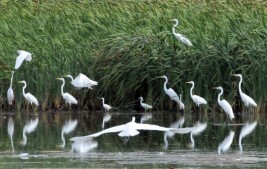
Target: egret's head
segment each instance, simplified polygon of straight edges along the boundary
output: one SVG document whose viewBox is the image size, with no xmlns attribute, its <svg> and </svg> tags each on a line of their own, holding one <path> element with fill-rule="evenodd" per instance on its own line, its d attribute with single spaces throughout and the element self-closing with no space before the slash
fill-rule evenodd
<svg viewBox="0 0 267 169">
<path fill-rule="evenodd" d="M 12 74 L 14 74 L 14 71 L 11 71 Z"/>
<path fill-rule="evenodd" d="M 232 74 L 232 76 L 234 76 L 242 78 L 242 75 L 240 74 Z"/>
<path fill-rule="evenodd" d="M 194 82 L 193 81 L 189 81 L 185 83 L 194 84 Z"/>
<path fill-rule="evenodd" d="M 143 97 L 139 97 L 138 99 L 143 100 Z"/>
<path fill-rule="evenodd" d="M 167 76 L 165 75 L 161 76 L 158 77 L 162 78 L 167 78 Z"/>
<path fill-rule="evenodd" d="M 101 97 L 102 100 L 105 100 L 103 99 L 105 98 Z"/>
<path fill-rule="evenodd" d="M 61 78 L 54 78 L 57 80 L 62 80 L 63 81 L 65 79 Z"/>
<path fill-rule="evenodd" d="M 178 22 L 178 19 L 170 19 L 170 21 L 174 22 Z"/>
<path fill-rule="evenodd" d="M 64 77 L 73 78 L 72 76 L 68 74 L 69 75 L 64 75 Z"/>
<path fill-rule="evenodd" d="M 24 83 L 25 85 L 26 81 L 24 80 L 20 81 L 17 82 L 19 83 Z"/>
<path fill-rule="evenodd" d="M 135 117 L 132 117 L 132 122 L 135 122 Z"/>
<path fill-rule="evenodd" d="M 214 87 L 211 89 L 221 89 L 223 88 L 219 86 L 218 87 Z"/>
</svg>

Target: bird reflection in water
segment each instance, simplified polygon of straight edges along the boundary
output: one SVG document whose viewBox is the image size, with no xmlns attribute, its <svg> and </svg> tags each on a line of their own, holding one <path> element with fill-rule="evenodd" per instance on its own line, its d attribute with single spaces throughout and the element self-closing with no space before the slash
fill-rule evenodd
<svg viewBox="0 0 267 169">
<path fill-rule="evenodd" d="M 23 138 L 22 145 L 26 145 L 27 141 L 27 137 L 26 134 L 29 134 L 35 131 L 37 127 L 39 120 L 37 117 L 36 119 L 32 120 L 32 119 L 24 126 L 23 131 Z"/>
</svg>

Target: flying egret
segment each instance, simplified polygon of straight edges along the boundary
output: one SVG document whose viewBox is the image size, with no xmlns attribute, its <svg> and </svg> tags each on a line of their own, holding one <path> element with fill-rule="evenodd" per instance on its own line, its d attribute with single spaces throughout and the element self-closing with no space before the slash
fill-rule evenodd
<svg viewBox="0 0 267 169">
<path fill-rule="evenodd" d="M 81 73 L 79 73 L 79 74 L 74 80 L 73 77 L 70 75 L 65 75 L 65 77 L 69 77 L 71 80 L 71 82 L 70 83 L 75 87 L 79 89 L 83 88 L 87 88 L 92 89 L 92 86 L 98 85 L 98 82 L 94 81 L 90 79 L 85 75 Z"/>
<path fill-rule="evenodd" d="M 140 121 L 141 124 L 151 119 L 152 119 L 153 116 L 152 113 L 145 113 L 141 116 Z"/>
<path fill-rule="evenodd" d="M 214 87 L 214 89 L 216 89 L 220 90 L 220 93 L 218 95 L 218 100 L 217 98 L 218 103 L 222 108 L 225 112 L 226 114 L 229 118 L 231 121 L 234 117 L 235 118 L 231 105 L 225 100 L 220 100 L 220 98 L 223 93 L 223 88 L 219 86 L 220 87 Z"/>
<path fill-rule="evenodd" d="M 26 51 L 22 50 L 19 50 L 17 51 L 19 55 L 16 59 L 15 68 L 16 69 L 18 69 L 21 65 L 24 60 L 29 61 L 33 60 L 32 59 L 32 55 L 31 57 L 32 54 Z"/>
<path fill-rule="evenodd" d="M 244 93 L 242 91 L 241 87 L 242 79 L 242 75 L 240 74 L 233 74 L 233 76 L 240 77 L 239 86 L 239 91 L 241 98 L 245 105 L 246 106 L 251 106 L 249 105 L 254 106 L 256 107 L 257 105 L 253 99 Z"/>
<path fill-rule="evenodd" d="M 235 134 L 234 131 L 231 130 L 229 134 L 223 141 L 223 143 L 222 141 L 218 148 L 218 154 L 221 154 L 221 152 L 226 152 L 228 150 L 231 145 L 233 141 L 234 135 Z"/>
<path fill-rule="evenodd" d="M 98 142 L 93 140 L 88 140 L 85 142 L 73 142 L 72 145 L 72 150 L 70 151 L 74 152 L 79 153 L 81 154 L 86 153 L 98 147 Z"/>
<path fill-rule="evenodd" d="M 197 95 L 193 95 L 194 82 L 192 81 L 190 81 L 185 83 L 193 84 L 192 85 L 192 86 L 190 90 L 190 94 L 192 99 L 197 106 L 199 107 L 200 104 L 207 104 L 207 101 L 203 98 Z"/>
<path fill-rule="evenodd" d="M 190 128 L 179 128 L 181 129 L 173 128 L 167 128 L 156 125 L 135 123 L 135 117 L 132 117 L 132 121 L 127 123 L 123 125 L 116 126 L 100 131 L 102 132 L 97 132 L 97 133 L 85 136 L 78 137 L 74 137 L 69 140 L 77 142 L 82 142 L 92 138 L 97 137 L 103 134 L 110 133 L 115 133 L 119 132 L 118 136 L 126 138 L 126 143 L 129 138 L 129 137 L 138 135 L 140 132 L 137 130 L 146 130 L 165 131 L 170 131 L 170 130 L 176 133 L 180 133 L 191 132 L 192 129 Z"/>
<path fill-rule="evenodd" d="M 166 86 L 168 82 L 168 80 L 167 76 L 163 75 L 164 76 L 160 76 L 160 77 L 165 79 L 164 86 L 164 90 L 166 94 L 171 98 L 169 99 L 176 101 L 179 105 L 180 109 L 184 109 L 184 104 L 180 101 L 179 97 L 175 91 L 171 88 L 167 89 L 167 86 Z"/>
<path fill-rule="evenodd" d="M 39 121 L 37 117 L 36 119 L 32 120 L 32 119 L 24 126 L 23 131 L 23 138 L 22 145 L 26 145 L 27 141 L 27 138 L 26 133 L 29 134 L 33 132 L 37 127 Z"/>
<path fill-rule="evenodd" d="M 139 97 L 140 101 L 140 105 L 145 109 L 145 111 L 148 109 L 152 109 L 152 106 L 145 103 L 143 103 L 143 97 Z"/>
<path fill-rule="evenodd" d="M 8 133 L 10 137 L 11 144 L 12 148 L 12 152 L 14 152 L 13 136 L 14 130 L 14 123 L 12 118 L 9 118 L 8 122 L 8 126 L 7 127 Z"/>
<path fill-rule="evenodd" d="M 194 148 L 195 146 L 195 142 L 193 136 L 199 135 L 201 133 L 206 129 L 207 125 L 206 121 L 205 123 L 200 123 L 198 122 L 195 126 L 194 124 L 193 130 L 192 130 L 190 135 L 191 143 L 190 147 Z"/>
<path fill-rule="evenodd" d="M 62 144 L 59 146 L 63 148 L 65 147 L 65 139 L 64 134 L 68 134 L 73 131 L 76 127 L 78 123 L 78 121 L 76 120 L 70 120 L 66 122 L 65 123 L 62 129 L 61 134 Z"/>
<path fill-rule="evenodd" d="M 102 96 L 101 100 L 102 98 L 103 109 L 104 107 L 106 113 L 107 112 L 112 108 L 110 105 L 104 103 L 104 98 Z"/>
<path fill-rule="evenodd" d="M 239 137 L 239 146 L 241 154 L 243 152 L 242 143 L 241 143 L 243 138 L 251 133 L 255 128 L 257 124 L 256 120 L 255 122 L 251 123 L 247 123 L 242 127 Z"/>
<path fill-rule="evenodd" d="M 57 80 L 61 80 L 63 82 L 61 88 L 61 93 L 63 98 L 66 102 L 66 103 L 70 105 L 73 104 L 77 104 L 78 102 L 73 96 L 68 93 L 64 93 L 63 90 L 65 83 L 65 82 L 64 78 L 56 78 Z"/>
<path fill-rule="evenodd" d="M 13 77 L 14 71 L 11 72 L 12 74 L 10 82 L 10 86 L 7 92 L 7 96 L 8 102 L 9 106 L 10 104 L 11 106 L 14 99 L 14 93 L 12 87 Z"/>
<path fill-rule="evenodd" d="M 181 34 L 176 32 L 175 29 L 178 25 L 179 23 L 178 19 L 173 19 L 170 21 L 174 21 L 177 22 L 173 25 L 172 29 L 172 32 L 176 39 L 180 40 L 181 42 L 189 46 L 192 46 L 192 44 L 190 40 L 185 37 L 185 36 Z"/>
<path fill-rule="evenodd" d="M 102 123 L 102 129 L 104 129 L 105 125 L 106 122 L 110 121 L 112 116 L 110 115 L 112 114 L 106 113 L 103 118 Z"/>
<path fill-rule="evenodd" d="M 27 85 L 25 80 L 17 82 L 19 83 L 23 83 L 24 84 L 23 89 L 23 95 L 26 100 L 32 105 L 33 102 L 36 106 L 40 105 L 38 103 L 38 100 L 35 98 L 37 97 L 35 97 L 30 93 L 25 93 L 25 89 Z"/>
</svg>

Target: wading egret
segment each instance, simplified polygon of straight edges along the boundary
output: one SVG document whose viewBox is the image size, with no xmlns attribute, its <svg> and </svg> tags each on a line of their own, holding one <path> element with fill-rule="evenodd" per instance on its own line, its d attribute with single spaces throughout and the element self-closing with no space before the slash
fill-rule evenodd
<svg viewBox="0 0 267 169">
<path fill-rule="evenodd" d="M 37 117 L 36 119 L 32 120 L 31 120 L 24 126 L 23 131 L 23 138 L 22 145 L 26 145 L 27 141 L 27 137 L 26 134 L 29 134 L 33 132 L 37 127 L 39 121 Z"/>
<path fill-rule="evenodd" d="M 18 69 L 21 65 L 24 60 L 29 61 L 33 60 L 32 59 L 32 55 L 31 57 L 32 54 L 26 51 L 22 50 L 19 50 L 17 51 L 19 55 L 18 56 L 16 59 L 15 68 L 16 69 Z"/>
<path fill-rule="evenodd" d="M 190 135 L 191 143 L 190 147 L 194 148 L 195 146 L 195 142 L 193 136 L 199 135 L 201 133 L 206 129 L 207 125 L 207 123 L 200 123 L 198 122 L 195 126 L 194 124 L 193 130 L 192 130 Z"/>
<path fill-rule="evenodd" d="M 251 106 L 249 105 L 254 106 L 256 107 L 257 105 L 253 99 L 244 93 L 242 91 L 241 87 L 242 79 L 242 75 L 240 74 L 234 74 L 232 75 L 240 78 L 239 85 L 239 91 L 241 98 L 245 105 L 246 106 Z"/>
<path fill-rule="evenodd" d="M 172 32 L 176 39 L 180 40 L 181 42 L 189 46 L 192 46 L 192 44 L 190 40 L 185 37 L 185 36 L 181 34 L 176 32 L 175 29 L 178 25 L 179 23 L 178 19 L 173 19 L 170 21 L 174 21 L 177 22 L 173 25 L 172 29 Z"/>
<path fill-rule="evenodd" d="M 185 83 L 193 84 L 192 85 L 192 86 L 190 90 L 190 94 L 192 99 L 195 104 L 199 107 L 200 104 L 207 104 L 207 101 L 203 98 L 197 95 L 193 95 L 194 82 L 192 81 L 190 81 Z"/>
<path fill-rule="evenodd" d="M 78 121 L 76 120 L 70 120 L 66 122 L 65 123 L 62 129 L 61 134 L 62 144 L 59 146 L 63 148 L 65 147 L 65 139 L 64 134 L 68 134 L 73 131 L 76 127 L 78 123 Z"/>
<path fill-rule="evenodd" d="M 225 112 L 226 114 L 229 118 L 231 121 L 234 117 L 235 118 L 231 105 L 225 100 L 220 100 L 220 98 L 223 93 L 223 88 L 219 86 L 220 87 L 214 87 L 214 89 L 216 89 L 220 90 L 220 94 L 219 92 L 218 97 L 217 99 L 218 103 Z"/>
<path fill-rule="evenodd" d="M 179 128 L 181 129 L 173 128 L 167 128 L 156 125 L 135 123 L 135 117 L 132 117 L 132 121 L 127 123 L 123 125 L 116 126 L 109 128 L 97 133 L 85 136 L 78 137 L 74 137 L 69 140 L 72 140 L 70 141 L 81 142 L 92 139 L 92 138 L 97 137 L 103 134 L 110 133 L 115 133 L 119 132 L 118 136 L 126 138 L 125 139 L 125 141 L 126 143 L 129 138 L 129 137 L 138 135 L 140 132 L 137 130 L 145 130 L 164 131 L 170 131 L 170 130 L 176 133 L 180 133 L 191 132 L 192 129 L 186 128 Z"/>
<path fill-rule="evenodd" d="M 138 98 L 140 99 L 140 103 L 141 107 L 142 107 L 146 110 L 145 111 L 148 109 L 152 109 L 152 106 L 145 103 L 143 103 L 143 97 Z"/>
<path fill-rule="evenodd" d="M 102 96 L 101 100 L 102 98 L 103 109 L 104 107 L 106 113 L 107 112 L 112 108 L 110 105 L 104 103 L 104 98 Z"/>
<path fill-rule="evenodd" d="M 185 107 L 183 102 L 182 101 L 182 94 L 180 94 L 180 100 L 178 104 L 179 104 L 180 109 L 184 110 Z"/>
<path fill-rule="evenodd" d="M 63 82 L 61 88 L 61 92 L 62 96 L 66 103 L 70 105 L 73 104 L 77 104 L 78 102 L 73 96 L 68 93 L 64 93 L 63 90 L 65 83 L 65 82 L 64 78 L 56 78 L 57 80 L 61 80 Z"/>
<path fill-rule="evenodd" d="M 74 80 L 73 77 L 70 75 L 65 75 L 65 77 L 69 77 L 71 80 L 71 82 L 70 83 L 75 87 L 79 89 L 83 88 L 87 88 L 92 89 L 92 86 L 94 86 L 98 84 L 99 83 L 90 79 L 85 75 L 81 73 L 79 73 L 79 74 Z"/>
<path fill-rule="evenodd" d="M 106 113 L 105 114 L 102 121 L 102 129 L 106 128 L 105 127 L 105 123 L 106 123 L 110 121 L 112 116 L 110 115 L 112 114 Z"/>
<path fill-rule="evenodd" d="M 243 152 L 242 143 L 242 139 L 246 136 L 250 134 L 255 128 L 257 124 L 256 120 L 255 122 L 251 123 L 247 123 L 242 127 L 239 137 L 239 146 L 241 154 Z"/>
<path fill-rule="evenodd" d="M 11 72 L 12 74 L 10 82 L 10 86 L 7 92 L 7 97 L 9 106 L 10 104 L 11 106 L 14 99 L 14 93 L 12 88 L 12 84 L 13 80 L 14 71 Z"/>
<path fill-rule="evenodd" d="M 160 76 L 160 77 L 165 79 L 164 86 L 164 90 L 165 92 L 171 99 L 172 100 L 176 101 L 179 105 L 180 107 L 180 109 L 184 109 L 184 104 L 182 103 L 181 102 L 178 95 L 177 94 L 172 88 L 167 89 L 167 86 L 166 86 L 168 82 L 168 80 L 167 76 L 163 75 L 164 76 Z"/>
<path fill-rule="evenodd" d="M 9 137 L 10 135 L 10 140 L 12 148 L 12 152 L 14 152 L 13 138 L 14 128 L 14 123 L 12 118 L 9 118 L 8 123 L 7 129 L 8 131 Z"/>
<path fill-rule="evenodd" d="M 86 153 L 98 147 L 98 142 L 97 142 L 93 140 L 88 140 L 85 142 L 73 142 L 72 145 L 72 150 L 71 150 L 72 152 L 81 153 L 81 154 Z"/>
<path fill-rule="evenodd" d="M 152 119 L 153 116 L 152 113 L 145 113 L 141 116 L 140 121 L 141 124 L 151 119 Z"/>
<path fill-rule="evenodd" d="M 27 85 L 26 82 L 27 81 L 22 80 L 24 81 L 20 81 L 17 83 L 23 83 L 24 84 L 23 89 L 23 95 L 26 100 L 32 105 L 33 102 L 36 106 L 40 105 L 38 103 L 38 100 L 35 98 L 37 97 L 35 97 L 30 93 L 25 93 L 25 89 Z"/>
<path fill-rule="evenodd" d="M 229 135 L 227 136 L 219 146 L 218 149 L 218 154 L 221 154 L 221 152 L 226 152 L 229 148 L 231 145 L 233 141 L 234 135 L 235 134 L 234 131 L 230 131 Z"/>
</svg>

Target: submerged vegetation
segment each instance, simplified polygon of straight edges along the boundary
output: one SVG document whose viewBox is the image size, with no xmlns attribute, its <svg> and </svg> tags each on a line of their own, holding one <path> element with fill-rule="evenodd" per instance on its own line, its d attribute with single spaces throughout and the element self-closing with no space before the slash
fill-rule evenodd
<svg viewBox="0 0 267 169">
<path fill-rule="evenodd" d="M 176 1 L 69 1 L 62 0 L 56 1 L 16 1 L 0 1 L 0 84 L 1 104 L 7 108 L 6 93 L 9 86 L 9 78 L 14 67 L 18 49 L 27 50 L 33 54 L 33 60 L 22 65 L 20 69 L 15 71 L 13 87 L 15 92 L 16 109 L 22 109 L 25 104 L 22 94 L 22 87 L 16 81 L 25 80 L 28 85 L 26 91 L 30 92 L 36 96 L 40 102 L 42 110 L 62 106 L 62 99 L 60 93 L 60 83 L 55 80 L 56 77 L 63 77 L 66 73 L 76 76 L 81 72 L 100 83 L 92 90 L 74 90 L 68 82 L 64 90 L 73 94 L 79 102 L 78 109 L 100 109 L 101 101 L 96 97 L 104 97 L 109 104 L 122 108 L 141 97 L 142 95 L 148 104 L 157 101 L 156 105 L 160 109 L 169 110 L 173 107 L 171 100 L 163 93 L 163 80 L 156 76 L 167 75 L 169 80 L 168 86 L 173 88 L 177 93 L 182 93 L 187 108 L 192 103 L 189 93 L 190 87 L 184 82 L 194 80 L 196 85 L 194 91 L 198 94 L 205 97 L 210 105 L 216 102 L 217 92 L 211 89 L 215 86 L 222 86 L 225 92 L 223 97 L 233 103 L 237 92 L 237 85 L 238 79 L 230 77 L 232 73 L 241 73 L 244 79 L 243 90 L 254 98 L 259 105 L 264 102 L 267 91 L 265 86 L 267 69 L 266 63 L 267 45 L 267 7 L 264 1 L 207 1 L 202 0 L 189 2 L 184 0 Z M 193 47 L 188 47 L 181 43 L 173 36 L 171 31 L 173 24 L 169 19 L 179 18 L 179 24 L 177 31 L 191 40 Z"/>
</svg>

